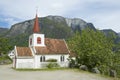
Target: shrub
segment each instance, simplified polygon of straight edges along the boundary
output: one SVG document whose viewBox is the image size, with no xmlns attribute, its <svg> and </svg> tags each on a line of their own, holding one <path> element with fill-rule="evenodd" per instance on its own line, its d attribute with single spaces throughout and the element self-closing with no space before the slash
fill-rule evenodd
<svg viewBox="0 0 120 80">
<path fill-rule="evenodd" d="M 76 67 L 75 60 L 70 58 L 69 60 L 70 64 L 69 62 L 69 68 L 75 68 Z"/>
<path fill-rule="evenodd" d="M 50 59 L 46 60 L 46 62 L 57 62 L 57 60 L 55 59 Z"/>
<path fill-rule="evenodd" d="M 45 67 L 50 68 L 58 68 L 59 66 L 59 64 L 57 63 L 50 63 Z"/>
</svg>

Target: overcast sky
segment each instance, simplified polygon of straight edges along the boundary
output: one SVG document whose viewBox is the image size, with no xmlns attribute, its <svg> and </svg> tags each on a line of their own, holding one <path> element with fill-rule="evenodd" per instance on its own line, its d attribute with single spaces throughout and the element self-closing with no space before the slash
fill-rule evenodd
<svg viewBox="0 0 120 80">
<path fill-rule="evenodd" d="M 10 28 L 11 26 L 12 25 L 19 22 L 27 20 L 32 19 L 35 17 L 36 11 L 36 7 L 38 7 L 38 13 L 39 17 L 44 17 L 50 15 L 57 15 L 62 16 L 68 18 L 80 18 L 86 21 L 86 22 L 90 22 L 94 24 L 97 29 L 112 29 L 117 32 L 120 32 L 120 0 L 1 0 L 0 3 L 0 27 L 6 27 Z"/>
</svg>

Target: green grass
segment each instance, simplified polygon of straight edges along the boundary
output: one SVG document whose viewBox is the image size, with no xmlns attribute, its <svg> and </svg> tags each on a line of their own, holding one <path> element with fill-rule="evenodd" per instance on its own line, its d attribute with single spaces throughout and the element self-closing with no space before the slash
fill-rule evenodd
<svg viewBox="0 0 120 80">
<path fill-rule="evenodd" d="M 17 69 L 13 68 L 14 70 L 19 71 L 51 71 L 64 70 L 68 70 L 76 72 L 80 73 L 79 72 L 87 75 L 88 74 L 92 74 L 98 76 L 99 76 L 110 79 L 111 80 L 120 80 L 120 78 L 115 78 L 105 75 L 92 73 L 87 71 L 85 71 L 75 68 L 51 68 L 37 69 L 31 69 L 33 68 L 29 69 L 24 69 L 26 68 L 21 69 Z"/>
<path fill-rule="evenodd" d="M 24 68 L 20 69 L 18 69 L 12 68 L 15 69 L 17 71 L 49 71 L 62 70 L 71 70 L 71 68 L 50 68 L 38 69 L 31 69 L 33 68 L 29 69 Z M 78 69 L 73 69 L 76 70 Z"/>
<path fill-rule="evenodd" d="M 25 69 L 14 69 L 17 71 L 51 71 L 64 70 L 68 70 L 76 72 L 80 73 L 79 72 L 87 75 L 88 74 L 92 74 L 98 76 L 99 76 L 110 79 L 111 80 L 120 80 L 120 78 L 116 78 L 110 77 L 106 75 L 97 74 L 86 71 L 81 70 L 74 68 L 51 68 L 37 69 L 27 69 L 23 68 Z"/>
<path fill-rule="evenodd" d="M 109 75 L 98 74 L 87 71 L 85 71 L 78 69 L 74 69 L 75 70 L 73 71 L 80 72 L 87 75 L 88 74 L 90 74 L 98 76 L 112 80 L 120 80 L 120 78 L 116 78 L 108 76 Z"/>
</svg>

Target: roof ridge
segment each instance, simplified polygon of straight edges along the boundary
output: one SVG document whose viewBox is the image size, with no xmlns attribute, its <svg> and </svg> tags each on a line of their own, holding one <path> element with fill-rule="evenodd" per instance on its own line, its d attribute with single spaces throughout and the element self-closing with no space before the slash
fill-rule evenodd
<svg viewBox="0 0 120 80">
<path fill-rule="evenodd" d="M 50 38 L 46 38 L 44 39 L 48 39 L 59 40 L 65 40 L 63 39 L 58 39 Z"/>
</svg>

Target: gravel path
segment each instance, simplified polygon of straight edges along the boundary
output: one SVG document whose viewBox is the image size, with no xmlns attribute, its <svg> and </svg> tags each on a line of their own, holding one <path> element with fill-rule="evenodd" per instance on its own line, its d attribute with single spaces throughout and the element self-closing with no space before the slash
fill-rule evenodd
<svg viewBox="0 0 120 80">
<path fill-rule="evenodd" d="M 12 65 L 0 65 L 0 80 L 117 80 L 117 79 L 102 77 L 98 75 L 85 72 L 81 72 L 72 70 L 63 70 L 47 71 L 17 71 L 12 69 L 11 66 Z"/>
</svg>

